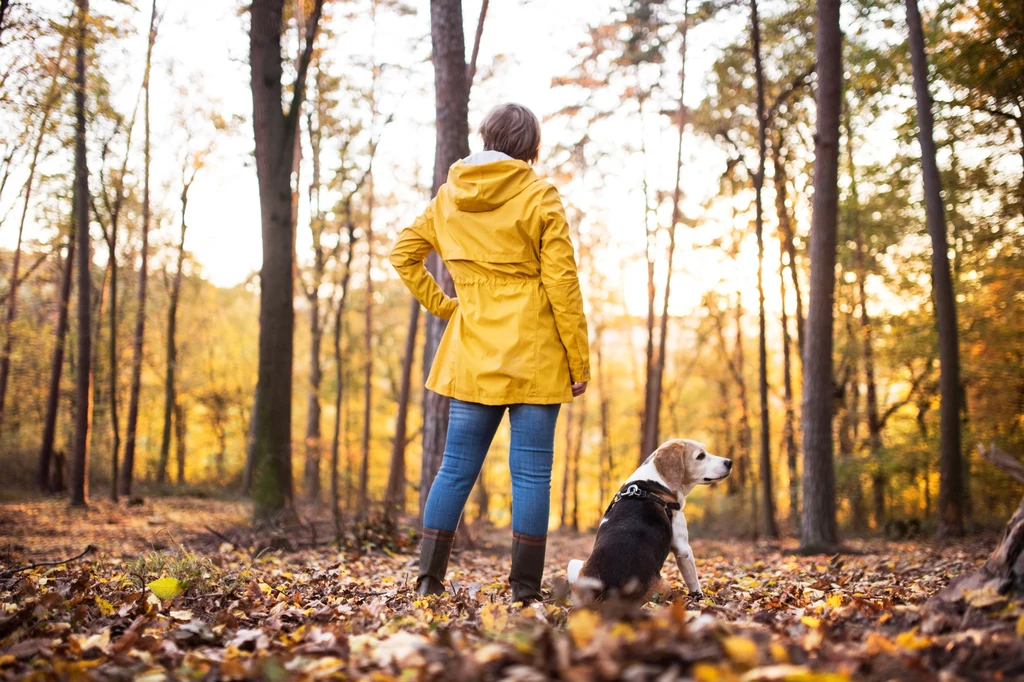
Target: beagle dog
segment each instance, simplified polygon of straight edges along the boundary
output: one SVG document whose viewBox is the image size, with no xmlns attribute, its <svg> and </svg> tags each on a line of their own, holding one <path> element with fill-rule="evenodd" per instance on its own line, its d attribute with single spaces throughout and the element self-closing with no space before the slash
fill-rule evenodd
<svg viewBox="0 0 1024 682">
<path fill-rule="evenodd" d="M 698 485 L 719 481 L 731 474 L 732 460 L 709 454 L 703 444 L 692 440 L 674 439 L 663 444 L 630 476 L 611 501 L 599 525 L 592 553 L 586 561 L 574 560 L 568 564 L 568 581 L 573 590 L 586 599 L 614 597 L 630 600 L 645 599 L 659 582 L 661 569 L 670 551 L 674 554 L 680 572 L 691 595 L 700 598 L 702 594 L 688 538 L 687 527 L 683 512 L 685 497 Z"/>
</svg>

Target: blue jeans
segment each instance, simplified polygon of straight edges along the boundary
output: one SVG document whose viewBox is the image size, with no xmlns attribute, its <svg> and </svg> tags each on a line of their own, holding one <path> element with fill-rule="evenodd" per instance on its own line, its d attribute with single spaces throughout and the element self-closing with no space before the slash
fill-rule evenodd
<svg viewBox="0 0 1024 682">
<path fill-rule="evenodd" d="M 510 414 L 511 436 L 509 460 L 512 488 L 512 532 L 533 536 L 546 536 L 548 527 L 555 428 L 560 405 L 542 405 L 520 404 L 505 406 L 491 406 L 452 399 L 445 449 L 441 466 L 429 492 L 424 511 L 424 527 L 445 531 L 455 531 L 472 487 L 478 476 L 490 445 L 506 409 Z"/>
</svg>

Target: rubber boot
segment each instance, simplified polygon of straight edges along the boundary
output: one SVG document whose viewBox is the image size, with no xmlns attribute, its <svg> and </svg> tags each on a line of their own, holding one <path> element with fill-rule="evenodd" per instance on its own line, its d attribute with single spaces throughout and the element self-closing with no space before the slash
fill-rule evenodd
<svg viewBox="0 0 1024 682">
<path fill-rule="evenodd" d="M 540 590 L 543 575 L 546 544 L 546 536 L 531 536 L 513 532 L 512 557 L 512 565 L 509 579 L 512 590 L 512 601 L 527 603 L 542 599 Z"/>
<path fill-rule="evenodd" d="M 420 555 L 419 572 L 416 591 L 420 595 L 433 595 L 445 593 L 444 580 L 454 539 L 454 532 L 444 531 L 423 527 Z"/>
</svg>

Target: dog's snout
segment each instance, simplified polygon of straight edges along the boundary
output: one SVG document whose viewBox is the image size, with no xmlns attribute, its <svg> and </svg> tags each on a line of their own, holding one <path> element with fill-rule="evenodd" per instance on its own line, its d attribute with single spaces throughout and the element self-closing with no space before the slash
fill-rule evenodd
<svg viewBox="0 0 1024 682">
<path fill-rule="evenodd" d="M 726 459 L 725 462 L 725 466 L 727 470 L 731 470 L 731 469 L 733 465 L 733 461 L 730 459 Z"/>
</svg>

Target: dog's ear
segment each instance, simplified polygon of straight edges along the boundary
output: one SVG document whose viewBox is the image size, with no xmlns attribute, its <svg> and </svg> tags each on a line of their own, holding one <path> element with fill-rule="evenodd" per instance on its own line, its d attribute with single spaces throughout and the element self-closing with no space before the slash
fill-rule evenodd
<svg viewBox="0 0 1024 682">
<path fill-rule="evenodd" d="M 683 486 L 686 475 L 685 446 L 678 442 L 672 441 L 662 445 L 654 454 L 653 465 L 668 487 L 674 492 L 680 490 Z"/>
</svg>

